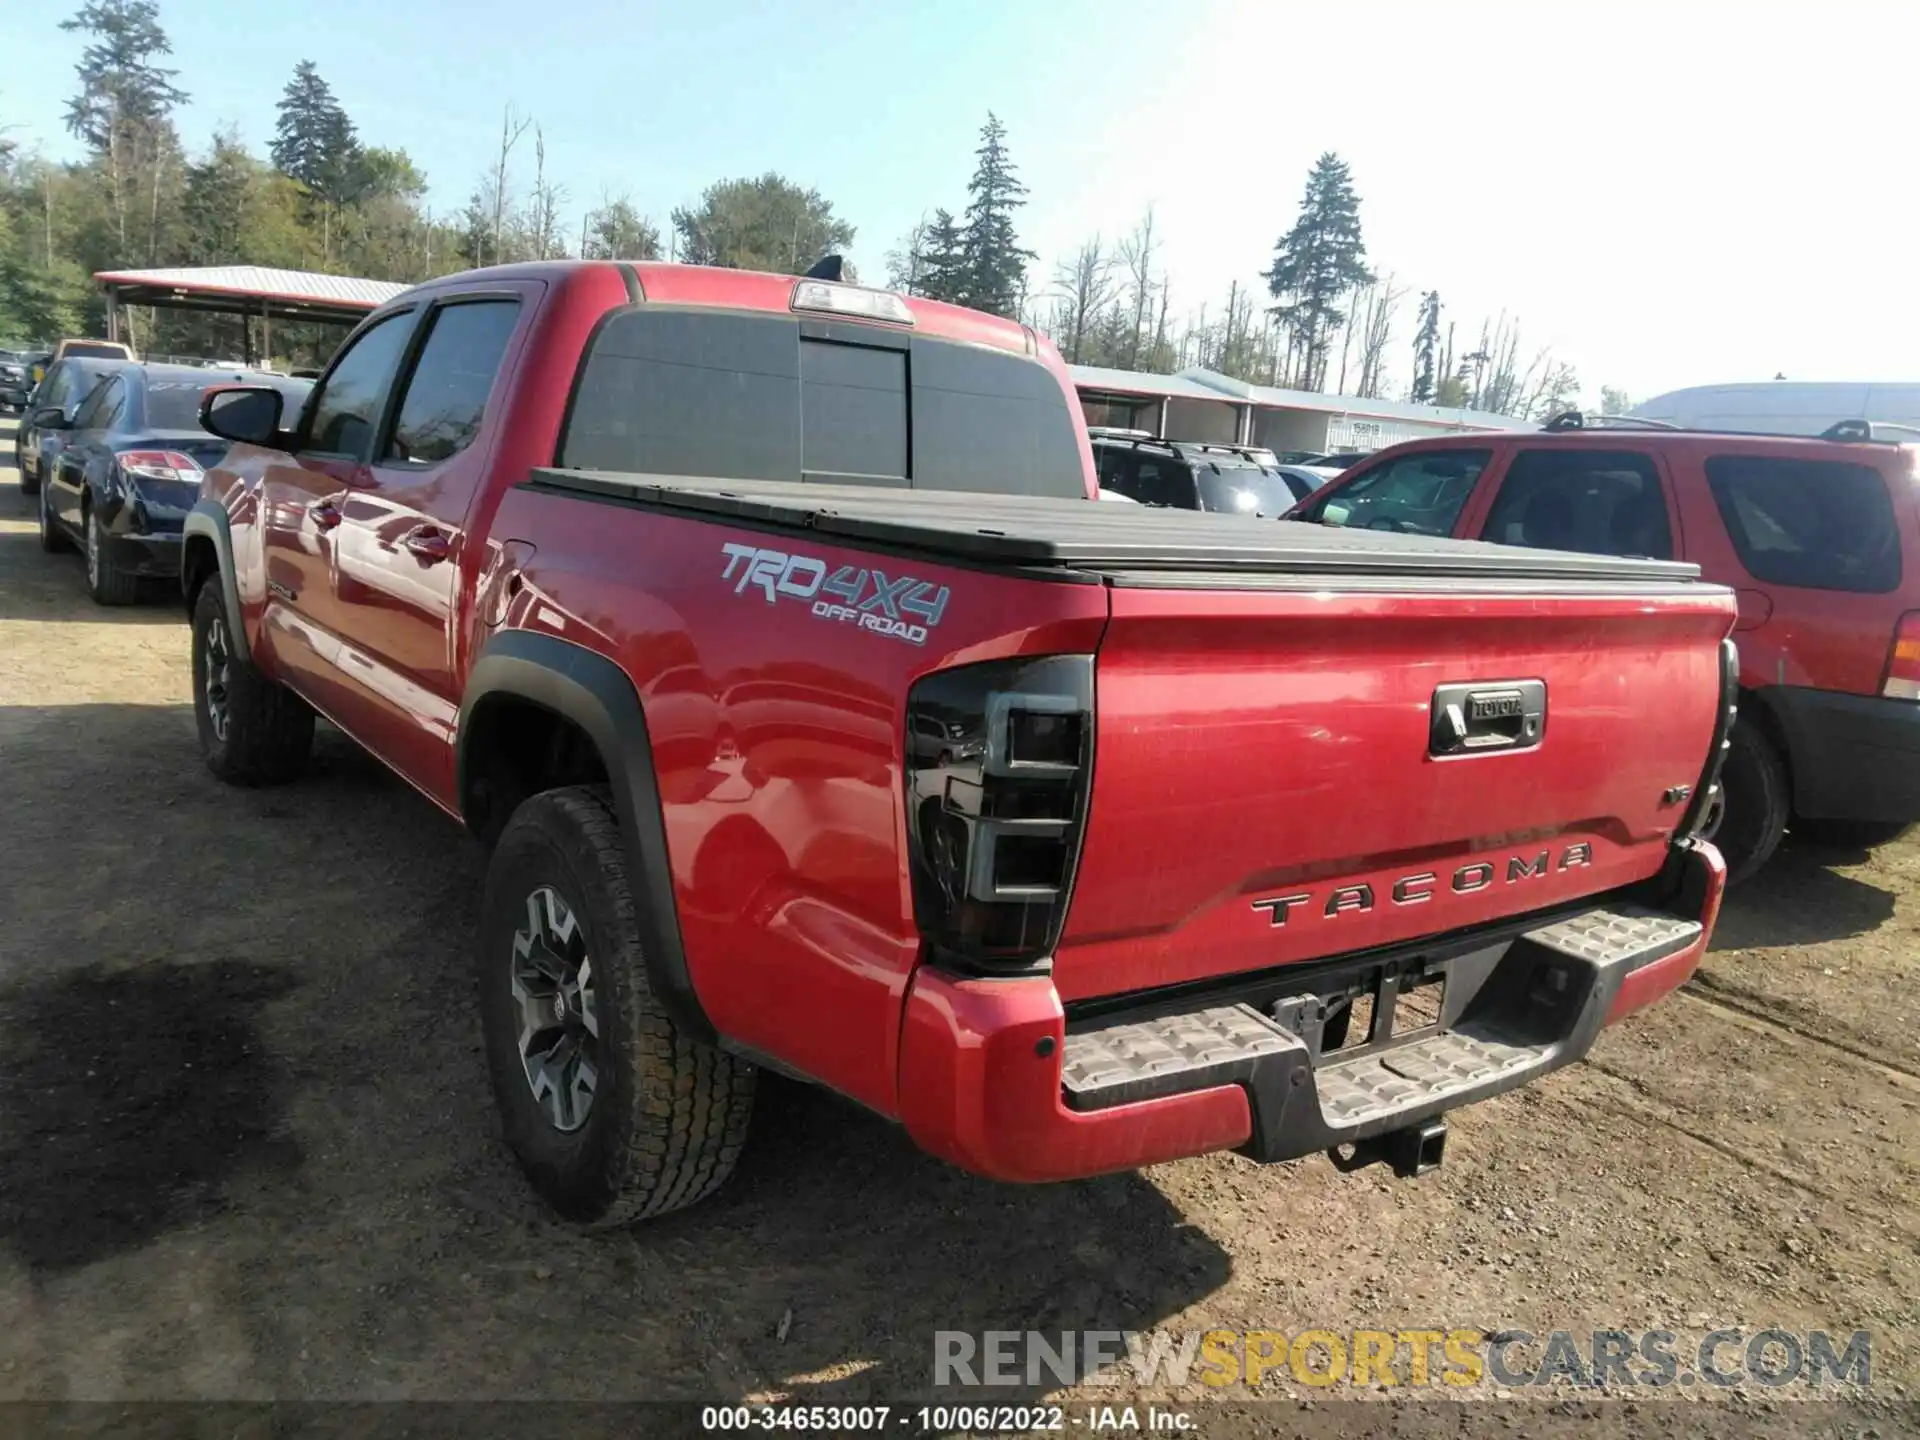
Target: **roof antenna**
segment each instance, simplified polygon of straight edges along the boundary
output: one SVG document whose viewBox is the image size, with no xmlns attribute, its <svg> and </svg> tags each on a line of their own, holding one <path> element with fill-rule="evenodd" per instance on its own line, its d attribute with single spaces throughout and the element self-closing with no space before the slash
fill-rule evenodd
<svg viewBox="0 0 1920 1440">
<path fill-rule="evenodd" d="M 843 257 L 838 254 L 829 254 L 824 256 L 806 271 L 803 278 L 835 282 L 839 282 L 843 275 Z"/>
</svg>

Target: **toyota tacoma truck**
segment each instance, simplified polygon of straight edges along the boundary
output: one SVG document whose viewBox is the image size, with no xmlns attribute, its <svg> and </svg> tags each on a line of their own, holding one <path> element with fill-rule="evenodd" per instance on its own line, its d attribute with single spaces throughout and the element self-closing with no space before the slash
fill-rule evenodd
<svg viewBox="0 0 1920 1440">
<path fill-rule="evenodd" d="M 1685 565 L 1104 504 L 1071 384 L 1052 345 L 1016 322 L 829 281 L 666 265 L 585 262 L 487 269 L 422 284 L 367 317 L 293 416 L 276 388 L 231 386 L 204 399 L 202 423 L 234 443 L 187 520 L 182 562 L 200 746 L 214 775 L 242 786 L 293 779 L 323 715 L 491 848 L 477 939 L 482 1034 L 507 1140 L 537 1190 L 569 1218 L 619 1224 L 697 1201 L 735 1167 L 762 1069 L 817 1082 L 900 1124 L 924 1149 L 986 1177 L 1041 1183 L 1233 1148 L 1260 1161 L 1322 1153 L 1417 1174 L 1441 1158 L 1445 1114 L 1582 1057 L 1601 1029 L 1684 982 L 1709 941 L 1725 870 L 1697 833 L 1734 714 L 1733 596 Z"/>
</svg>

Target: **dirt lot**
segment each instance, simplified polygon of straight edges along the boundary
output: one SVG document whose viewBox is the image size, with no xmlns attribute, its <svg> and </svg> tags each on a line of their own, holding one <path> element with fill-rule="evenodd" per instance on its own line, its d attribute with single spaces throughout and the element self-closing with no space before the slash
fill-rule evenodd
<svg viewBox="0 0 1920 1440">
<path fill-rule="evenodd" d="M 1920 843 L 1865 858 L 1785 848 L 1778 863 L 1727 910 L 1716 951 L 1688 992 L 1605 1037 L 1588 1063 L 1455 1118 L 1446 1167 L 1420 1182 L 1336 1173 L 1323 1159 L 1270 1169 L 1222 1156 L 1045 1190 L 994 1186 L 935 1164 L 880 1120 L 795 1086 L 771 1087 L 749 1158 L 735 1183 L 703 1208 L 632 1233 L 587 1238 L 537 1208 L 500 1145 L 486 1090 L 466 951 L 480 856 L 445 820 L 333 734 L 312 779 L 273 793 L 223 790 L 200 767 L 188 704 L 186 628 L 173 604 L 103 612 L 86 600 L 77 558 L 43 556 L 10 468 L 0 473 L 0 827 L 7 921 L 0 931 L 0 1372 L 0 1399 L 796 1398 L 836 1401 L 925 1393 L 935 1329 L 1357 1328 L 1869 1330 L 1874 1391 L 1889 1398 L 1920 1384 L 1920 1012 Z"/>
</svg>

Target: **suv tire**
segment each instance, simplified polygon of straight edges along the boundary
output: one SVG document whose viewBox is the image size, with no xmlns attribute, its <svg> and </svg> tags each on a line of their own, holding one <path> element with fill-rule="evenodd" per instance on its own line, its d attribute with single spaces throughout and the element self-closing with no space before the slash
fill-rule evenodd
<svg viewBox="0 0 1920 1440">
<path fill-rule="evenodd" d="M 314 712 L 295 693 L 272 681 L 233 651 L 231 627 L 217 575 L 201 586 L 193 608 L 191 652 L 195 719 L 205 763 L 215 776 L 229 784 L 243 786 L 277 784 L 298 778 L 310 754 L 315 724 Z"/>
<path fill-rule="evenodd" d="M 486 879 L 478 962 L 487 1064 L 508 1143 L 537 1192 L 563 1217 L 601 1227 L 622 1225 L 691 1205 L 721 1185 L 733 1171 L 745 1142 L 755 1086 L 755 1067 L 681 1034 L 652 997 L 622 836 L 606 789 L 597 785 L 538 793 L 518 807 L 498 839 Z"/>
<path fill-rule="evenodd" d="M 1882 822 L 1824 819 L 1796 819 L 1790 827 L 1796 838 L 1824 847 L 1848 850 L 1868 850 L 1896 841 L 1913 828 L 1912 822 Z"/>
<path fill-rule="evenodd" d="M 40 481 L 37 473 L 30 473 L 24 461 L 23 447 L 16 437 L 15 450 L 15 460 L 19 489 L 23 496 L 34 496 L 40 489 Z"/>
<path fill-rule="evenodd" d="M 1719 849 L 1726 864 L 1728 885 L 1740 883 L 1758 871 L 1774 853 L 1785 831 L 1789 812 L 1789 787 L 1784 763 L 1768 738 L 1753 725 L 1741 722 L 1735 724 L 1720 780 L 1722 799 L 1720 813 L 1706 837 Z"/>
</svg>

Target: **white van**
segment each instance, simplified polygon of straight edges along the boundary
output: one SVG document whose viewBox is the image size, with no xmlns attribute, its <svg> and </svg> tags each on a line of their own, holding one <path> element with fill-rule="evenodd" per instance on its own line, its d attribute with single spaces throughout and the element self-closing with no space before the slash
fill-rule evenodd
<svg viewBox="0 0 1920 1440">
<path fill-rule="evenodd" d="M 1636 405 L 1631 413 L 1636 416 L 1692 429 L 1816 436 L 1841 420 L 1861 420 L 1920 427 L 1920 383 L 1772 382 L 1700 386 L 1673 391 Z"/>
</svg>

